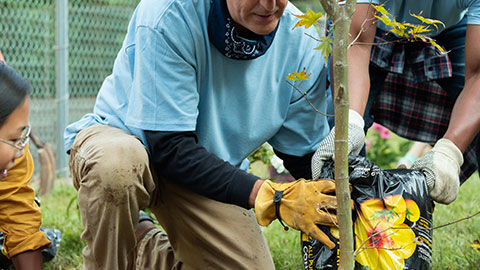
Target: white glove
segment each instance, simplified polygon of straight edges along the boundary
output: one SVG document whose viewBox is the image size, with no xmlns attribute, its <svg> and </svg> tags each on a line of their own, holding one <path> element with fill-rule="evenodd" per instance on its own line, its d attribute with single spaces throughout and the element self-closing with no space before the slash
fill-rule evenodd
<svg viewBox="0 0 480 270">
<path fill-rule="evenodd" d="M 362 116 L 354 110 L 350 109 L 349 112 L 348 137 L 348 153 L 356 155 L 360 152 L 364 144 L 365 136 L 364 129 L 364 121 Z M 334 149 L 335 127 L 334 127 L 329 134 L 321 143 L 317 149 L 312 159 L 312 179 L 318 179 L 321 173 L 321 170 L 325 161 L 332 159 L 334 159 Z"/>
<path fill-rule="evenodd" d="M 462 153 L 452 141 L 443 138 L 438 141 L 431 150 L 426 153 L 412 165 L 412 169 L 419 170 L 425 174 L 428 188 L 430 193 L 430 197 L 436 202 L 444 204 L 448 204 L 454 201 L 457 197 L 460 184 L 459 179 L 460 168 L 463 163 L 463 157 Z"/>
</svg>

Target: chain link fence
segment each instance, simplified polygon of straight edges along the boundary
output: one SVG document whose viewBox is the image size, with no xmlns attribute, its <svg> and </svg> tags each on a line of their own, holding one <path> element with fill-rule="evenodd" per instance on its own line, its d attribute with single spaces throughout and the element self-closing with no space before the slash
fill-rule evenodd
<svg viewBox="0 0 480 270">
<path fill-rule="evenodd" d="M 92 111 L 96 95 L 105 77 L 111 73 L 113 62 L 125 35 L 129 19 L 139 1 L 138 0 L 0 0 L 0 48 L 8 64 L 17 70 L 20 74 L 31 82 L 33 89 L 31 96 L 31 124 L 36 135 L 42 140 L 50 144 L 57 160 L 57 165 L 61 164 L 60 170 L 67 170 L 66 156 L 61 153 L 63 141 L 61 135 L 66 123 L 59 123 L 59 114 L 68 114 L 68 123 L 74 122 L 87 113 Z M 66 100 L 58 95 L 58 76 L 62 74 L 61 65 L 58 64 L 58 51 L 66 49 L 68 62 L 64 72 L 68 81 Z M 318 11 L 320 7 L 319 1 L 293 1 L 302 10 L 309 8 Z M 68 33 L 68 47 L 64 48 L 57 41 L 58 29 L 64 27 Z M 66 9 L 68 21 L 65 26 L 59 20 L 57 5 Z M 36 148 L 31 146 L 32 154 L 36 160 Z M 69 109 L 63 113 L 62 106 Z"/>
<path fill-rule="evenodd" d="M 0 0 L 0 48 L 8 64 L 17 70 L 20 74 L 31 82 L 33 89 L 31 96 L 31 115 L 30 120 L 35 134 L 42 140 L 50 144 L 58 162 L 59 156 L 57 151 L 59 143 L 63 144 L 63 138 L 59 138 L 63 128 L 58 122 L 59 104 L 62 100 L 57 96 L 57 76 L 61 73 L 56 64 L 56 53 L 59 48 L 56 40 L 57 20 L 57 0 Z M 68 78 L 68 111 L 68 122 L 71 123 L 92 110 L 96 95 L 105 77 L 111 73 L 113 62 L 125 35 L 129 19 L 139 1 L 135 0 L 72 0 L 62 2 L 67 3 L 68 25 L 59 26 L 68 28 Z M 31 146 L 33 157 L 37 157 L 35 147 Z M 57 168 L 63 170 L 67 168 Z"/>
</svg>

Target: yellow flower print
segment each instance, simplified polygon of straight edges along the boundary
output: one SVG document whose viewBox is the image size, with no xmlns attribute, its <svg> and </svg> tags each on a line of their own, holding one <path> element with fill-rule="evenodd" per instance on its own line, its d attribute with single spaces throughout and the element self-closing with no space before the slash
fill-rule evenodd
<svg viewBox="0 0 480 270">
<path fill-rule="evenodd" d="M 360 210 L 354 225 L 357 252 L 356 261 L 363 265 L 373 269 L 386 270 L 403 269 L 405 260 L 413 254 L 416 248 L 415 234 L 409 226 L 403 223 L 407 214 L 409 207 L 412 209 L 411 217 L 415 217 L 414 206 L 408 204 L 415 201 L 407 200 L 406 202 L 401 195 L 385 196 L 384 201 L 377 199 L 371 199 L 364 202 L 360 205 Z"/>
<path fill-rule="evenodd" d="M 416 222 L 419 219 L 420 215 L 420 211 L 418 206 L 415 201 L 411 200 L 406 200 L 406 218 L 412 222 Z"/>
</svg>

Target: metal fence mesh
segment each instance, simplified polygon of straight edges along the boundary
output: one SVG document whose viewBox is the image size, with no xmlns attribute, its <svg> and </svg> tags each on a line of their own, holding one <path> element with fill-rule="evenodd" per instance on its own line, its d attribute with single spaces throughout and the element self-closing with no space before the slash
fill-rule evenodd
<svg viewBox="0 0 480 270">
<path fill-rule="evenodd" d="M 49 143 L 58 161 L 57 150 L 57 143 L 63 143 L 63 138 L 59 138 L 59 128 L 63 128 L 57 122 L 57 108 L 59 102 L 56 95 L 56 8 L 57 0 L 0 0 L 0 48 L 8 64 L 17 70 L 20 74 L 31 82 L 33 89 L 31 96 L 31 124 L 37 136 L 44 141 Z M 113 62 L 125 35 L 129 19 L 139 0 L 69 0 L 68 5 L 68 91 L 69 95 L 68 106 L 69 123 L 77 120 L 85 114 L 92 111 L 96 95 L 104 79 L 112 70 Z M 303 0 L 293 2 L 301 9 L 311 8 L 317 11 L 320 6 L 317 1 Z M 35 147 L 31 146 L 33 157 L 37 157 Z"/>
<path fill-rule="evenodd" d="M 56 63 L 55 59 L 56 45 L 56 0 L 0 0 L 0 48 L 8 64 L 17 70 L 20 74 L 31 82 L 33 89 L 31 96 L 31 114 L 30 121 L 37 136 L 51 144 L 53 152 L 57 154 L 57 143 L 64 140 L 58 137 L 56 87 Z M 92 110 L 96 95 L 104 79 L 112 70 L 113 62 L 125 35 L 129 19 L 139 1 L 135 0 L 70 0 L 68 4 L 68 36 L 69 44 L 68 51 L 69 59 L 68 63 L 69 95 L 69 122 L 73 122 Z M 36 148 L 31 146 L 33 156 L 36 158 Z"/>
</svg>

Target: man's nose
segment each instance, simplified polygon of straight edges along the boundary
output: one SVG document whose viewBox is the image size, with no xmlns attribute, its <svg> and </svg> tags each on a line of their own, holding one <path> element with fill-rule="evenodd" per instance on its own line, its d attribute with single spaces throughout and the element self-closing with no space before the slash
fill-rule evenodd
<svg viewBox="0 0 480 270">
<path fill-rule="evenodd" d="M 276 3 L 276 0 L 260 0 L 260 5 L 267 11 L 274 11 Z"/>
</svg>

